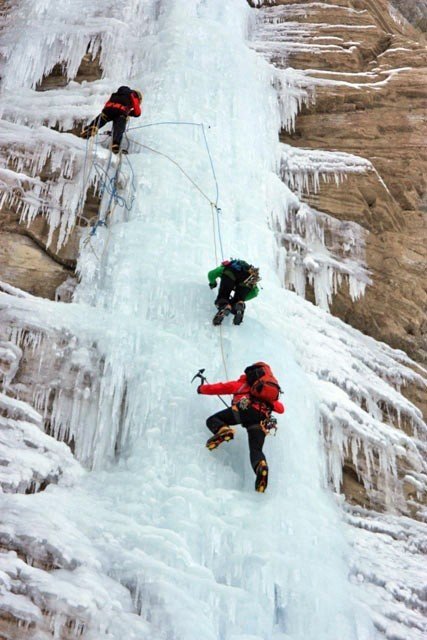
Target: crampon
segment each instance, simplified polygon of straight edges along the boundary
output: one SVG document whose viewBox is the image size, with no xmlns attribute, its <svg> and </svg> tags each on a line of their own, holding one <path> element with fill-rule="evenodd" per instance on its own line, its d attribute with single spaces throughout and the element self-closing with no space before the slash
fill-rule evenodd
<svg viewBox="0 0 427 640">
<path fill-rule="evenodd" d="M 221 444 L 228 441 L 232 440 L 234 437 L 235 430 L 229 427 L 224 426 L 219 430 L 217 434 L 208 439 L 206 443 L 206 447 L 210 450 L 217 448 Z"/>
<path fill-rule="evenodd" d="M 268 466 L 265 460 L 261 460 L 257 466 L 256 473 L 255 490 L 262 493 L 266 490 L 268 483 Z"/>
<path fill-rule="evenodd" d="M 230 307 L 226 306 L 228 307 L 221 308 L 215 315 L 213 319 L 213 324 L 216 326 L 220 325 L 225 317 L 230 314 L 231 310 Z"/>
</svg>

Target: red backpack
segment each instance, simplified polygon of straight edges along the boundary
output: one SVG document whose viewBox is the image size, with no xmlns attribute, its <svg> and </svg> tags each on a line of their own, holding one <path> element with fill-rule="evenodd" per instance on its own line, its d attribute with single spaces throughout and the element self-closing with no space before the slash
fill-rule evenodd
<svg viewBox="0 0 427 640">
<path fill-rule="evenodd" d="M 277 401 L 282 390 L 269 365 L 263 362 L 257 362 L 244 370 L 248 383 L 250 386 L 250 394 L 253 399 L 261 401 L 273 406 L 274 402 Z"/>
</svg>

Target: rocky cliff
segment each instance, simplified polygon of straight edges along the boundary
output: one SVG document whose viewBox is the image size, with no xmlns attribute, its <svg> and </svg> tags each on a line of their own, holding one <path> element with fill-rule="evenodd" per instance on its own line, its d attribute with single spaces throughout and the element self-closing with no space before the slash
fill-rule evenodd
<svg viewBox="0 0 427 640">
<path fill-rule="evenodd" d="M 398 9 L 407 20 L 423 32 L 427 31 L 427 0 L 391 0 L 391 4 Z"/>
<path fill-rule="evenodd" d="M 281 133 L 282 142 L 301 149 L 345 152 L 371 161 L 372 171 L 349 174 L 342 180 L 331 180 L 329 175 L 320 176 L 317 183 L 299 184 L 301 197 L 318 210 L 326 213 L 336 220 L 356 222 L 364 231 L 365 258 L 371 281 L 361 298 L 352 301 L 347 283 L 338 285 L 330 306 L 331 312 L 365 333 L 407 352 L 418 362 L 425 363 L 427 355 L 427 292 L 426 285 L 427 245 L 426 146 L 427 132 L 425 116 L 427 52 L 422 34 L 416 30 L 385 0 L 314 3 L 289 0 L 258 2 L 258 19 L 253 46 L 278 67 L 300 70 L 299 83 L 309 89 L 309 95 L 290 130 Z M 367 499 L 358 481 L 352 463 L 348 459 L 344 477 L 344 489 L 349 499 L 364 504 Z M 407 388 L 407 392 L 425 412 L 427 408 L 426 393 Z M 285 179 L 291 183 L 300 166 L 296 162 L 285 171 Z M 337 241 L 331 224 L 325 242 L 332 248 Z M 314 302 L 317 295 L 310 286 L 305 286 L 305 295 Z M 307 282 L 310 277 L 309 267 L 306 271 Z"/>
<path fill-rule="evenodd" d="M 417 361 L 425 362 L 427 357 L 426 290 L 427 239 L 426 234 L 426 128 L 425 113 L 427 52 L 422 35 L 414 29 L 384 0 L 315 3 L 287 0 L 261 3 L 255 47 L 263 52 L 277 67 L 290 67 L 304 71 L 301 80 L 312 87 L 311 101 L 305 104 L 296 119 L 294 131 L 282 133 L 282 140 L 296 148 L 344 151 L 370 160 L 375 171 L 365 175 L 352 176 L 340 183 L 322 181 L 314 192 L 306 188 L 303 197 L 315 207 L 338 219 L 355 221 L 366 230 L 366 262 L 372 281 L 363 298 L 355 304 L 342 286 L 331 305 L 331 311 L 360 330 L 407 352 Z"/>
</svg>

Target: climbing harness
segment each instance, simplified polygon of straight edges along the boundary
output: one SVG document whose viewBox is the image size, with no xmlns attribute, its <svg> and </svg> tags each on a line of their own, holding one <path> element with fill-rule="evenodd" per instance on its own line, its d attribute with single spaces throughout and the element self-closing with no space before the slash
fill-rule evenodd
<svg viewBox="0 0 427 640">
<path fill-rule="evenodd" d="M 113 101 L 108 101 L 104 106 L 103 108 L 112 108 L 123 111 L 127 115 L 128 115 L 130 108 L 120 103 L 112 102 Z"/>
</svg>

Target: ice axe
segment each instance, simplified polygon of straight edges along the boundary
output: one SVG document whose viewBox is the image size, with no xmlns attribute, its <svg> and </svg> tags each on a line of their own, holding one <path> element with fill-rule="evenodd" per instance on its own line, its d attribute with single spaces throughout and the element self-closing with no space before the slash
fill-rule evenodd
<svg viewBox="0 0 427 640">
<path fill-rule="evenodd" d="M 191 381 L 192 384 L 196 378 L 200 378 L 201 382 L 201 384 L 208 383 L 208 382 L 207 378 L 203 375 L 205 368 L 203 368 L 198 370 L 198 371 L 193 377 Z M 217 396 L 221 401 L 227 408 L 230 408 L 228 404 L 225 402 L 221 396 L 217 395 Z"/>
<path fill-rule="evenodd" d="M 198 370 L 198 371 L 193 377 L 191 381 L 192 384 L 196 378 L 200 378 L 202 384 L 206 382 L 207 384 L 207 379 L 203 374 L 205 370 L 205 368 L 202 368 Z"/>
</svg>

